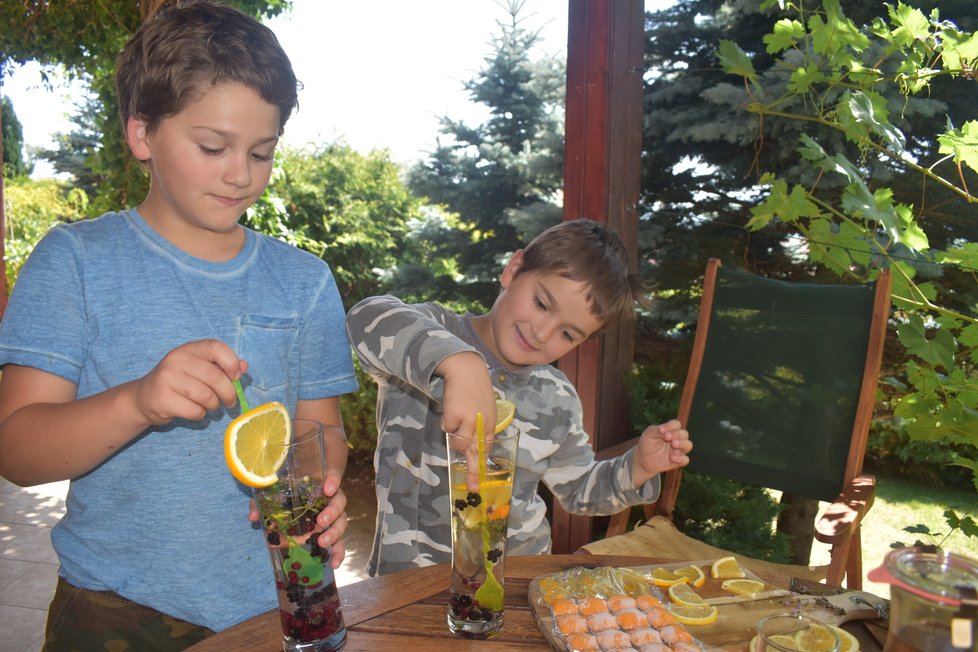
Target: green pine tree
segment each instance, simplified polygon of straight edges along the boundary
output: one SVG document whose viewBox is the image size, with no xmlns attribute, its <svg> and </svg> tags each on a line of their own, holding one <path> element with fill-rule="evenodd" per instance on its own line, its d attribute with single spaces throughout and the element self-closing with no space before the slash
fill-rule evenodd
<svg viewBox="0 0 978 652">
<path fill-rule="evenodd" d="M 22 126 L 14 110 L 13 103 L 6 97 L 1 97 L 0 102 L 0 120 L 2 120 L 2 145 L 3 155 L 2 159 L 3 173 L 4 178 L 13 178 L 29 175 L 33 170 L 33 165 L 28 165 L 23 156 L 24 152 L 23 131 Z"/>
<path fill-rule="evenodd" d="M 500 31 L 493 38 L 494 51 L 485 59 L 486 65 L 465 87 L 473 102 L 487 108 L 488 118 L 476 127 L 446 116 L 441 119 L 441 132 L 444 138 L 432 154 L 409 171 L 409 188 L 435 204 L 441 204 L 458 216 L 458 227 L 432 224 L 417 236 L 428 239 L 428 246 L 459 262 L 452 276 L 421 273 L 419 265 L 403 264 L 397 274 L 426 281 L 427 298 L 460 303 L 480 310 L 490 306 L 498 290 L 497 279 L 508 255 L 549 225 L 560 221 L 559 192 L 562 186 L 563 136 L 564 62 L 555 56 L 532 57 L 532 49 L 540 43 L 539 31 L 527 28 L 521 14 L 526 0 L 511 0 L 507 6 L 508 19 L 497 23 Z"/>
</svg>

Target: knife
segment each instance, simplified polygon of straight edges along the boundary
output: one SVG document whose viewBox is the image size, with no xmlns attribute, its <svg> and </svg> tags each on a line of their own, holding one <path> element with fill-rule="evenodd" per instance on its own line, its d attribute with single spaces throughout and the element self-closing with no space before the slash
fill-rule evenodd
<svg viewBox="0 0 978 652">
<path fill-rule="evenodd" d="M 842 616 L 847 616 L 846 620 L 874 617 L 885 621 L 889 620 L 889 601 L 867 592 L 850 590 L 843 587 L 829 585 L 797 577 L 792 577 L 789 582 L 789 589 L 794 593 L 816 596 L 822 606 Z M 865 610 L 872 610 L 876 615 L 865 614 Z"/>
</svg>

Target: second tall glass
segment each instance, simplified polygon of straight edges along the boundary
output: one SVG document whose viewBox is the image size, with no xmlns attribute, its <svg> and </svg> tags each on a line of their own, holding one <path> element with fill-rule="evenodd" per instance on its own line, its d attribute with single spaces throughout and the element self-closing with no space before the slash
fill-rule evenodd
<svg viewBox="0 0 978 652">
<path fill-rule="evenodd" d="M 489 444 L 472 442 L 467 446 L 453 434 L 446 434 L 449 459 L 449 475 L 451 499 L 452 566 L 451 594 L 447 620 L 451 632 L 466 638 L 488 638 L 502 630 L 504 611 L 504 567 L 509 510 L 520 430 L 511 425 L 492 438 Z"/>
</svg>

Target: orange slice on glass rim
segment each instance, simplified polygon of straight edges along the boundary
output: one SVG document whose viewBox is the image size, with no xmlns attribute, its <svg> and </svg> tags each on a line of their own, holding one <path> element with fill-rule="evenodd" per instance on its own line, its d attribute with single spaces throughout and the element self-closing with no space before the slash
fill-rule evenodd
<svg viewBox="0 0 978 652">
<path fill-rule="evenodd" d="M 269 486 L 277 481 L 277 471 L 285 461 L 292 436 L 291 419 L 285 406 L 277 402 L 271 402 L 248 410 L 233 420 L 226 429 L 224 446 L 225 458 L 230 471 L 235 478 L 249 487 L 260 488 Z"/>
</svg>

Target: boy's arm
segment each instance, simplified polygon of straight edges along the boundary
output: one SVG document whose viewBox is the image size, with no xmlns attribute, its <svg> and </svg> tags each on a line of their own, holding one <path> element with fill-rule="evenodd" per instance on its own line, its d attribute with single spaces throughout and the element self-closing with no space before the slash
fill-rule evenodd
<svg viewBox="0 0 978 652">
<path fill-rule="evenodd" d="M 385 295 L 366 299 L 354 306 L 347 315 L 346 325 L 351 344 L 365 370 L 369 373 L 396 377 L 440 401 L 440 387 L 435 388 L 436 369 L 448 356 L 462 352 L 472 352 L 478 355 L 475 349 L 450 331 L 442 320 L 448 313 L 433 304 L 407 304 L 392 296 Z"/>
<path fill-rule="evenodd" d="M 544 450 L 544 445 L 558 442 L 557 448 L 547 454 L 547 467 L 542 479 L 563 507 L 570 513 L 596 515 L 614 514 L 631 505 L 652 502 L 658 497 L 660 486 L 658 474 L 640 465 L 635 458 L 640 447 L 635 446 L 619 457 L 597 461 L 583 422 L 582 406 L 573 386 L 565 377 L 555 378 L 551 389 L 545 382 L 547 412 L 539 414 L 534 428 L 523 433 L 523 437 L 542 440 L 538 444 L 527 443 L 528 448 Z"/>
<path fill-rule="evenodd" d="M 83 399 L 76 399 L 77 385 L 56 375 L 27 366 L 5 365 L 0 380 L 0 474 L 12 482 L 24 486 L 74 478 L 93 469 L 150 426 L 164 424 L 177 417 L 198 420 L 222 404 L 229 407 L 236 403 L 236 394 L 230 379 L 239 377 L 246 367 L 227 345 L 214 339 L 185 344 L 173 350 L 146 376 Z"/>
</svg>

